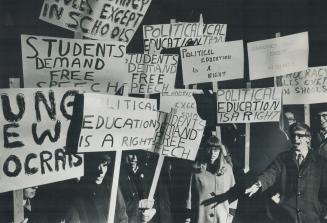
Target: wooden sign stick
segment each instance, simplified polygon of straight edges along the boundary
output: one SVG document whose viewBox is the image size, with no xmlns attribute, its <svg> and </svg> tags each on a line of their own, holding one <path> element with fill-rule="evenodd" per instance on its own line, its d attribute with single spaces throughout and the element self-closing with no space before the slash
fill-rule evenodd
<svg viewBox="0 0 327 223">
<path fill-rule="evenodd" d="M 23 189 L 19 190 L 17 190 L 13 191 L 13 211 L 14 223 L 21 223 L 24 219 L 24 215 L 23 196 Z M 20 88 L 20 78 L 9 78 L 9 87 L 12 88 Z"/>
<path fill-rule="evenodd" d="M 244 173 L 245 173 L 249 172 L 250 168 L 250 164 L 249 166 L 250 160 L 250 123 L 246 123 L 245 126 L 245 156 L 244 169 Z M 249 88 L 251 88 L 251 82 L 248 82 L 246 87 Z"/>
<path fill-rule="evenodd" d="M 159 155 L 159 156 L 157 164 L 154 175 L 150 189 L 150 191 L 148 195 L 148 199 L 154 199 L 154 196 L 157 186 L 160 175 L 164 160 L 164 156 L 163 155 Z M 175 23 L 177 22 L 176 19 L 170 19 L 170 23 Z M 145 98 L 149 98 L 150 95 L 146 93 Z"/>
<path fill-rule="evenodd" d="M 119 183 L 119 177 L 121 164 L 122 152 L 123 151 L 119 150 L 117 152 L 116 150 L 115 161 L 114 170 L 112 184 L 110 199 L 109 209 L 108 218 L 108 223 L 114 223 L 115 212 L 117 195 Z"/>
</svg>

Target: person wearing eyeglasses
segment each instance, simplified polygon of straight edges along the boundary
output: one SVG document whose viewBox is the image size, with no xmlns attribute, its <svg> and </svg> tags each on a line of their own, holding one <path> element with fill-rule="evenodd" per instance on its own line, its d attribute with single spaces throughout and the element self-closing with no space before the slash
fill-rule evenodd
<svg viewBox="0 0 327 223">
<path fill-rule="evenodd" d="M 230 159 L 226 153 L 226 149 L 217 136 L 211 136 L 203 143 L 204 148 L 199 152 L 201 155 L 194 166 L 194 170 L 191 176 L 189 190 L 189 194 L 186 203 L 188 211 L 190 215 L 184 222 L 199 223 L 231 223 L 235 215 L 237 206 L 237 201 L 231 192 L 235 184 L 235 181 L 232 167 Z"/>
<path fill-rule="evenodd" d="M 272 186 L 276 186 L 280 196 L 280 201 L 274 219 L 275 222 L 284 223 L 309 223 L 314 222 L 316 223 L 323 222 L 327 212 L 327 160 L 315 152 L 310 148 L 311 138 L 310 129 L 307 125 L 300 123 L 295 123 L 290 126 L 290 136 L 292 144 L 291 150 L 279 154 L 269 167 L 258 177 L 256 182 L 245 191 L 250 197 L 261 189 L 262 193 Z"/>
</svg>

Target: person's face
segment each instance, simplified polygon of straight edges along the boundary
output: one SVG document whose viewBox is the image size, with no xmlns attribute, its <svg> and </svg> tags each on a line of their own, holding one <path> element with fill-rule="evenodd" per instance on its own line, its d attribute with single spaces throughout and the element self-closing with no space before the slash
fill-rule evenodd
<svg viewBox="0 0 327 223">
<path fill-rule="evenodd" d="M 291 112 L 287 112 L 284 114 L 288 124 L 290 126 L 296 122 L 296 120 L 293 113 Z"/>
<path fill-rule="evenodd" d="M 37 188 L 38 188 L 36 185 L 35 187 L 25 188 L 23 191 L 24 200 L 25 199 L 31 199 L 35 197 Z"/>
<path fill-rule="evenodd" d="M 321 111 L 323 112 L 319 112 L 318 115 L 318 119 L 320 124 L 320 128 L 321 130 L 325 130 L 326 132 L 327 128 L 327 111 Z"/>
<path fill-rule="evenodd" d="M 104 162 L 100 163 L 97 167 L 97 175 L 95 180 L 96 184 L 100 184 L 102 183 L 105 176 L 107 172 L 108 168 L 108 164 L 107 162 Z"/>
<path fill-rule="evenodd" d="M 211 164 L 212 164 L 216 161 L 219 156 L 221 150 L 220 147 L 216 146 L 210 146 L 208 149 L 208 157 Z"/>
<path fill-rule="evenodd" d="M 297 130 L 292 133 L 291 134 L 291 139 L 293 144 L 293 148 L 296 150 L 300 150 L 304 148 L 308 148 L 309 144 L 310 146 L 310 141 L 311 139 L 309 135 L 307 134 L 305 130 Z"/>
<path fill-rule="evenodd" d="M 128 154 L 126 160 L 128 165 L 133 169 L 135 169 L 137 167 L 138 163 L 138 158 L 136 154 Z"/>
</svg>

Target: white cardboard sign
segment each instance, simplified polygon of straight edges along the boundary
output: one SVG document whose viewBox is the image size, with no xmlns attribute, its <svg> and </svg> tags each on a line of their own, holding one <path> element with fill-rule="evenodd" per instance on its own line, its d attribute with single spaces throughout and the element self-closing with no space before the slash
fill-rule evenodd
<svg viewBox="0 0 327 223">
<path fill-rule="evenodd" d="M 238 79 L 243 78 L 244 74 L 244 64 L 243 41 L 239 40 L 240 41 L 234 41 L 216 44 L 199 46 L 183 47 L 180 49 L 181 55 L 183 74 L 183 79 L 185 85 L 209 82 L 214 82 L 226 80 Z"/>
<path fill-rule="evenodd" d="M 83 33 L 83 35 L 93 39 L 101 39 L 112 40 L 129 43 L 142 20 L 152 0 L 124 1 L 116 1 L 96 0 L 78 1 L 56 0 L 44 0 L 40 15 L 40 19 L 47 22 L 75 32 Z"/>
<path fill-rule="evenodd" d="M 283 89 L 283 104 L 310 104 L 321 103 L 326 102 L 327 94 L 327 66 L 321 67 L 312 67 L 300 72 L 297 72 L 277 77 L 276 82 L 277 82 L 277 86 L 281 86 Z"/>
<path fill-rule="evenodd" d="M 218 89 L 217 94 L 217 119 L 218 123 L 241 123 L 264 122 L 275 122 L 279 121 L 281 108 L 282 106 L 281 100 L 282 94 L 282 88 L 278 87 L 271 87 L 269 88 L 256 88 L 234 89 Z"/>
<path fill-rule="evenodd" d="M 277 76 L 300 71 L 307 69 L 308 67 L 309 46 L 308 39 L 308 32 L 300 33 L 286 36 L 270 39 L 247 43 L 249 62 L 249 66 L 250 80 L 260 79 L 265 78 Z"/>
<path fill-rule="evenodd" d="M 24 80 L 24 87 L 78 87 L 81 91 L 92 92 L 97 92 L 113 94 L 123 90 L 124 86 L 128 84 L 129 78 L 127 74 L 127 69 L 125 56 L 126 44 L 118 42 L 87 40 L 39 36 L 21 35 L 22 47 L 22 53 Z"/>
<path fill-rule="evenodd" d="M 78 92 L 76 90 L 60 89 L 47 89 L 24 88 L 20 89 L 4 89 L 0 90 L 1 97 L 0 114 L 1 131 L 4 137 L 0 137 L 0 193 L 64 180 L 82 176 L 84 172 L 83 155 L 77 154 L 68 154 L 65 150 L 67 131 L 72 115 L 72 108 L 71 103 Z"/>
</svg>

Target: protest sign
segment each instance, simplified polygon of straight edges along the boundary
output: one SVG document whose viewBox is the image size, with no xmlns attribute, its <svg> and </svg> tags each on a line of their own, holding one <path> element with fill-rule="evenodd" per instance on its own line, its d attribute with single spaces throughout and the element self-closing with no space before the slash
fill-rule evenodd
<svg viewBox="0 0 327 223">
<path fill-rule="evenodd" d="M 308 68 L 308 57 L 309 51 L 308 36 L 308 32 L 300 33 L 286 36 L 270 39 L 247 43 L 249 62 L 249 70 L 250 80 L 260 79 L 265 78 L 277 76 L 300 71 L 304 70 Z"/>
<path fill-rule="evenodd" d="M 174 89 L 177 69 L 178 59 L 178 55 L 160 55 L 150 54 L 128 54 L 128 72 L 131 78 L 130 92 L 136 94 L 148 94 L 159 93 L 164 92 L 170 89 Z"/>
<path fill-rule="evenodd" d="M 215 82 L 219 81 L 243 78 L 244 74 L 244 65 L 243 44 L 243 40 L 235 41 L 215 44 L 199 46 L 183 47 L 180 49 L 181 55 L 183 74 L 183 79 L 185 85 L 209 82 Z"/>
<path fill-rule="evenodd" d="M 171 23 L 171 24 L 143 25 L 144 51 L 146 53 L 160 53 L 162 49 L 169 48 L 173 48 L 186 46 L 191 45 L 201 45 L 212 44 L 220 42 L 225 42 L 227 28 L 227 24 L 213 24 L 191 23 Z"/>
<path fill-rule="evenodd" d="M 158 121 L 160 125 L 159 131 L 156 132 L 156 136 L 154 142 L 155 147 L 153 148 L 153 152 L 157 152 L 160 155 L 167 156 L 184 159 L 193 160 L 195 159 L 201 141 L 205 126 L 206 122 L 203 120 L 195 113 L 185 116 L 180 110 L 174 110 L 168 114 L 163 112 L 162 111 L 158 117 Z"/>
<path fill-rule="evenodd" d="M 152 0 L 126 1 L 121 1 L 91 0 L 84 1 L 50 0 L 44 0 L 40 15 L 40 19 L 47 22 L 75 32 L 79 32 L 88 37 L 94 39 L 99 39 L 114 40 L 129 43 L 142 20 Z"/>
<path fill-rule="evenodd" d="M 313 67 L 300 72 L 297 72 L 277 77 L 276 79 L 277 85 L 283 87 L 283 104 L 308 104 L 321 103 L 326 102 L 327 92 L 327 66 L 321 67 Z"/>
<path fill-rule="evenodd" d="M 124 86 L 128 84 L 128 78 L 125 57 L 126 45 L 117 41 L 109 42 L 90 40 L 74 39 L 37 36 L 21 35 L 22 47 L 22 54 L 24 78 L 24 86 L 33 87 L 77 87 L 83 91 L 90 92 L 97 92 L 114 94 L 122 91 Z"/>
<path fill-rule="evenodd" d="M 0 151 L 0 164 L 1 168 L 0 175 L 0 192 L 4 192 L 14 190 L 55 182 L 82 176 L 84 171 L 83 160 L 83 156 L 78 154 L 68 154 L 65 150 L 67 131 L 72 115 L 72 103 L 77 92 L 76 90 L 60 89 L 50 89 L 46 88 L 42 89 L 27 88 L 23 89 L 4 89 L 0 90 L 1 98 L 0 111 L 1 109 L 0 119 L 3 135 L 0 139 L 1 146 Z"/>
<path fill-rule="evenodd" d="M 197 105 L 195 100 L 193 96 L 193 94 L 201 94 L 203 90 L 189 89 L 175 89 L 170 91 L 161 93 L 160 100 L 160 110 L 167 113 L 171 112 L 172 109 L 176 109 L 180 111 L 183 115 L 187 116 L 190 114 L 196 114 L 197 112 Z"/>
<path fill-rule="evenodd" d="M 87 152 L 110 151 L 124 150 L 141 149 L 147 149 L 152 148 L 152 143 L 157 123 L 157 115 L 156 100 L 152 99 L 136 98 L 130 97 L 109 95 L 89 93 L 85 93 L 83 96 L 83 114 L 79 124 L 80 133 L 78 137 L 78 152 Z M 77 127 L 71 124 L 70 128 L 75 128 Z M 74 109 L 74 115 L 76 114 Z"/>
<path fill-rule="evenodd" d="M 217 92 L 217 118 L 218 123 L 241 123 L 264 122 L 272 122 L 279 121 L 280 113 L 282 104 L 281 103 L 282 88 L 278 87 L 272 87 L 268 88 L 257 88 L 235 89 L 219 89 Z"/>
</svg>

